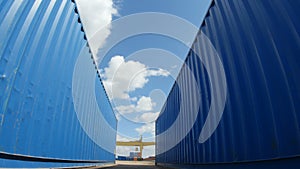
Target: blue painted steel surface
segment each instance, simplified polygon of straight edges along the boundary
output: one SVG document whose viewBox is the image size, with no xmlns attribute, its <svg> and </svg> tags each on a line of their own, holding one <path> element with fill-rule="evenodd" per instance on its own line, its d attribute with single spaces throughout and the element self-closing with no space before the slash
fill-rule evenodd
<svg viewBox="0 0 300 169">
<path fill-rule="evenodd" d="M 33 1 L 0 1 L 0 123 L 0 153 L 6 153 L 53 159 L 105 162 L 114 162 L 114 148 L 108 151 L 99 146 L 85 133 L 80 124 L 75 113 L 72 95 L 72 80 L 73 72 L 77 58 L 82 54 L 86 58 L 85 67 L 94 69 L 94 76 L 97 75 L 87 43 L 79 17 L 76 13 L 75 6 L 70 0 L 44 1 Z M 112 128 L 116 129 L 116 120 L 100 79 L 95 77 L 95 90 L 100 111 Z M 0 159 L 0 167 L 57 167 L 76 166 L 95 165 L 95 163 L 76 163 L 24 161 Z M 106 137 L 107 133 L 97 133 L 103 140 L 110 139 L 106 142 L 112 145 L 109 147 L 115 147 L 115 138 Z M 103 124 L 99 124 L 94 128 L 101 128 Z M 93 97 L 80 95 L 79 97 Z"/>
<path fill-rule="evenodd" d="M 188 99 L 200 98 L 200 105 L 197 119 L 193 127 L 183 140 L 173 148 L 166 152 L 156 156 L 156 163 L 191 164 L 201 164 L 224 163 L 267 160 L 294 157 L 300 156 L 300 75 L 300 23 L 299 19 L 300 13 L 300 1 L 294 0 L 229 0 L 214 0 L 193 44 L 185 62 L 192 72 L 199 86 L 200 95 L 195 95 L 194 89 L 189 88 L 189 79 L 193 78 L 185 72 L 181 71 L 177 79 L 186 88 L 179 88 L 177 83 L 174 84 L 160 115 L 156 122 L 156 136 L 168 129 L 175 120 L 180 108 L 181 94 Z M 211 101 L 211 89 L 207 70 L 194 51 L 208 58 L 210 53 L 204 48 L 208 43 L 200 36 L 206 36 L 214 46 L 224 66 L 227 82 L 227 99 L 222 118 L 213 135 L 205 143 L 199 143 L 199 135 L 207 116 Z M 168 140 L 173 138 L 183 131 L 179 130 L 173 135 L 156 140 L 156 150 L 168 144 Z M 189 116 L 191 110 L 184 110 L 188 120 L 181 123 L 189 123 Z M 212 62 L 209 68 L 214 71 L 219 71 Z M 299 167 L 300 162 L 291 164 Z M 285 168 L 289 167 L 287 162 Z"/>
</svg>

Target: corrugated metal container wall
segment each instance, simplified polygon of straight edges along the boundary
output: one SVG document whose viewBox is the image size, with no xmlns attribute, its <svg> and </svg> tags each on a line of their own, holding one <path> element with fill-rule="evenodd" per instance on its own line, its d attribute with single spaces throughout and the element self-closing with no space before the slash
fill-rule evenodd
<svg viewBox="0 0 300 169">
<path fill-rule="evenodd" d="M 115 133 L 96 132 L 97 136 L 109 144 L 110 150 L 104 149 L 89 137 L 81 126 L 75 111 L 75 104 L 71 92 L 81 93 L 75 97 L 86 99 L 93 96 L 87 95 L 84 88 L 72 88 L 73 71 L 77 64 L 76 60 L 82 56 L 81 66 L 85 67 L 86 71 L 80 73 L 85 74 L 91 73 L 94 78 L 94 84 L 97 97 L 96 101 L 99 105 L 89 105 L 89 103 L 80 103 L 86 112 L 86 116 L 90 115 L 88 111 L 98 112 L 93 109 L 100 109 L 104 118 L 108 121 L 112 128 L 116 130 L 116 119 L 110 105 L 102 84 L 97 75 L 85 36 L 75 4 L 66 0 L 50 1 L 0 1 L 0 117 L 0 167 L 57 167 L 93 165 L 106 162 L 114 162 L 114 150 L 116 137 Z M 103 128 L 103 124 L 99 123 L 95 126 L 91 126 L 89 130 L 94 131 Z"/>
<path fill-rule="evenodd" d="M 156 163 L 193 164 L 224 163 L 254 161 L 293 157 L 300 156 L 300 74 L 300 23 L 299 19 L 300 13 L 300 1 L 294 0 L 229 0 L 214 0 L 187 57 L 185 64 L 193 74 L 193 78 L 183 67 L 159 117 L 156 122 L 156 155 Z M 209 111 L 211 103 L 211 78 L 218 82 L 220 76 L 208 77 L 208 68 L 214 72 L 219 72 L 220 67 L 216 67 L 213 59 L 206 68 L 197 53 L 208 60 L 213 58 L 207 48 L 208 44 L 212 44 L 223 64 L 227 87 L 227 96 L 222 118 L 217 128 L 210 138 L 203 143 L 199 143 L 199 136 Z M 176 119 L 180 108 L 179 104 L 180 98 L 191 100 L 197 98 L 200 105 L 198 110 L 189 109 L 184 112 L 187 117 L 183 124 L 191 123 L 190 117 L 193 111 L 198 111 L 198 115 L 195 123 L 192 128 L 182 140 L 173 148 L 165 152 L 158 154 L 171 140 L 179 136 L 185 126 L 167 137 L 157 137 L 168 129 Z M 191 88 L 190 79 L 194 78 L 199 86 L 199 95 Z M 185 87 L 179 88 L 180 83 Z"/>
</svg>

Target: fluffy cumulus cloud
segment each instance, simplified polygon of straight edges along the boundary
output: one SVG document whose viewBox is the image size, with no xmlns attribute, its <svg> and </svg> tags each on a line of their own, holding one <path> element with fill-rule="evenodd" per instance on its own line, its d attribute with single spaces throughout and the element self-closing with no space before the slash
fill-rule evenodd
<svg viewBox="0 0 300 169">
<path fill-rule="evenodd" d="M 150 133 L 153 137 L 155 134 L 155 123 L 153 122 L 151 123 L 147 123 L 138 128 L 134 129 L 140 134 L 138 135 L 143 135 L 145 133 Z"/>
<path fill-rule="evenodd" d="M 154 122 L 156 120 L 159 114 L 159 112 L 154 113 L 152 112 L 145 112 L 147 113 L 142 113 L 139 117 L 138 115 L 136 121 L 145 122 L 143 123 Z"/>
<path fill-rule="evenodd" d="M 137 90 L 135 89 L 143 88 L 149 81 L 149 77 L 154 76 L 168 76 L 169 72 L 165 70 L 161 69 L 150 69 L 145 65 L 137 61 L 125 61 L 124 56 L 115 56 L 111 58 L 111 59 L 107 67 L 100 71 L 103 78 L 103 83 L 106 89 L 110 99 L 131 99 L 128 93 Z"/>
<path fill-rule="evenodd" d="M 122 105 L 115 107 L 115 109 L 117 112 L 118 113 L 123 115 L 128 114 L 135 112 L 136 112 L 136 106 L 132 104 L 128 105 Z"/>
<path fill-rule="evenodd" d="M 135 104 L 123 105 L 116 106 L 115 109 L 119 113 L 125 115 L 125 114 L 136 113 L 142 113 L 147 114 L 145 113 L 143 112 L 148 112 L 153 110 L 153 108 L 156 104 L 155 101 L 154 103 L 150 97 L 143 96 L 138 99 L 136 106 Z M 153 114 L 152 112 L 151 114 Z"/>
<path fill-rule="evenodd" d="M 93 41 L 90 45 L 92 49 L 93 52 L 95 53 L 99 47 L 103 46 L 107 37 L 110 35 L 111 31 L 111 24 L 113 15 L 117 15 L 118 13 L 117 9 L 114 6 L 113 0 L 76 0 L 81 18 L 83 24 L 87 35 L 88 39 L 91 39 L 95 34 L 97 31 L 97 36 L 95 41 Z"/>
<path fill-rule="evenodd" d="M 150 97 L 147 97 L 143 96 L 138 100 L 137 105 L 136 107 L 137 111 L 143 111 L 141 112 L 147 111 L 151 111 L 155 103 L 153 102 L 152 101 Z"/>
</svg>

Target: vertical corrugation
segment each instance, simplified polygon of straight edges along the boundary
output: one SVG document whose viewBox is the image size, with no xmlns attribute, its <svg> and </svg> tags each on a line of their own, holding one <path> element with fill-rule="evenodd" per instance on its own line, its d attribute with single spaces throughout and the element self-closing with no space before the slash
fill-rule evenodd
<svg viewBox="0 0 300 169">
<path fill-rule="evenodd" d="M 0 152 L 39 157 L 74 160 L 94 160 L 108 162 L 114 161 L 113 147 L 109 152 L 98 145 L 85 132 L 79 122 L 75 111 L 72 95 L 72 84 L 73 72 L 77 58 L 82 55 L 85 61 L 84 66 L 90 68 L 91 72 L 96 77 L 97 73 L 94 67 L 88 45 L 81 25 L 78 21 L 78 15 L 74 12 L 75 4 L 68 0 L 58 1 L 0 1 L 0 99 Z M 100 79 L 95 77 L 95 92 L 97 92 L 97 103 L 90 107 L 88 103 L 82 103 L 85 110 L 92 112 L 97 107 L 112 128 L 116 130 L 116 119 Z M 63 167 L 75 165 L 94 165 L 96 164 L 72 163 L 42 163 L 0 159 L 0 166 L 5 167 Z M 108 137 L 102 137 L 105 132 L 101 123 L 90 130 L 95 131 L 100 139 L 111 147 L 115 146 L 115 140 L 104 141 Z M 77 98 L 91 98 L 93 95 L 82 92 Z M 114 132 L 108 134 L 113 137 Z M 75 90 L 84 91 L 84 88 Z"/>
<path fill-rule="evenodd" d="M 267 160 L 277 158 L 295 157 L 300 155 L 300 137 L 299 122 L 300 106 L 296 104 L 300 99 L 300 81 L 298 77 L 300 60 L 298 56 L 300 51 L 299 30 L 300 24 L 297 18 L 300 14 L 297 8 L 299 1 L 264 0 L 266 1 L 247 0 L 243 1 L 237 0 L 228 1 L 224 0 L 215 0 L 208 13 L 193 44 L 185 62 L 193 72 L 199 86 L 200 96 L 194 94 L 195 89 L 191 87 L 188 75 L 181 71 L 178 76 L 177 81 L 184 81 L 185 87 L 179 90 L 173 87 L 166 101 L 164 108 L 156 122 L 156 131 L 157 135 L 167 130 L 179 110 L 174 98 L 181 94 L 190 98 L 200 97 L 201 102 L 196 122 L 191 130 L 183 140 L 170 150 L 157 156 L 156 162 L 161 163 L 194 164 L 200 164 L 226 162 L 235 162 Z M 201 144 L 197 141 L 209 109 L 211 89 L 209 84 L 210 78 L 218 81 L 219 69 L 211 58 L 205 68 L 197 54 L 210 58 L 209 43 L 213 44 L 224 66 L 227 82 L 227 88 L 228 94 L 222 120 L 213 135 L 205 142 Z M 167 138 L 162 138 L 156 142 L 157 148 L 165 146 L 161 143 L 167 144 L 169 138 L 176 137 L 181 131 Z M 208 77 L 207 70 L 214 72 L 211 77 Z M 206 41 L 202 36 L 207 36 L 210 42 Z M 217 91 L 218 98 L 221 98 L 220 92 Z M 183 124 L 191 122 L 189 118 Z M 186 109 L 188 117 L 190 112 Z"/>
</svg>

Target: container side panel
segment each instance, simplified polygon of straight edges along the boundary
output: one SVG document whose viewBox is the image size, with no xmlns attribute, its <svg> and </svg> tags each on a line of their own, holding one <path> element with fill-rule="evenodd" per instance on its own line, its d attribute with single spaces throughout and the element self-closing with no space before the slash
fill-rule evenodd
<svg viewBox="0 0 300 169">
<path fill-rule="evenodd" d="M 86 132 L 78 119 L 76 112 L 72 93 L 73 89 L 73 72 L 79 56 L 84 57 L 82 65 L 90 71 L 95 78 L 93 82 L 97 103 L 93 108 L 97 108 L 108 123 L 115 131 L 117 122 L 103 86 L 94 67 L 90 52 L 82 30 L 82 26 L 78 21 L 78 16 L 75 12 L 76 5 L 70 1 L 64 0 L 58 1 L 0 1 L 0 108 L 0 167 L 53 167 L 86 166 L 98 164 L 105 162 L 114 162 L 115 138 L 114 133 L 109 133 L 110 137 L 105 137 L 107 131 L 102 130 L 103 124 L 99 123 L 94 127 L 97 137 L 110 144 L 108 150 L 98 145 Z M 79 98 L 87 97 L 82 93 Z M 14 159 L 10 159 L 12 155 Z"/>
<path fill-rule="evenodd" d="M 224 163 L 267 160 L 295 157 L 300 156 L 300 103 L 300 75 L 300 23 L 298 17 L 300 13 L 298 9 L 300 2 L 292 0 L 266 0 L 262 1 L 254 0 L 233 0 L 229 1 L 223 0 L 214 0 L 193 44 L 184 65 L 188 66 L 194 77 L 186 73 L 184 68 L 180 73 L 175 84 L 168 97 L 160 116 L 156 122 L 156 136 L 166 131 L 173 123 L 180 109 L 176 99 L 181 95 L 187 98 L 195 98 L 200 100 L 199 105 L 198 116 L 193 127 L 179 143 L 169 150 L 156 156 L 156 163 L 197 164 Z M 216 66 L 208 47 L 211 43 L 223 64 L 227 83 L 227 96 L 222 118 L 217 128 L 208 140 L 203 143 L 199 143 L 199 137 L 211 106 L 212 95 L 211 79 L 217 79 L 221 77 L 208 75 L 208 71 L 219 72 L 221 68 Z M 169 140 L 178 136 L 184 129 L 167 137 L 158 137 L 156 144 L 157 151 L 168 144 Z M 199 87 L 200 94 L 196 95 L 189 82 L 190 78 L 195 78 Z M 211 58 L 206 66 L 200 58 Z M 192 115 L 191 111 L 186 109 L 187 120 Z M 179 83 L 184 83 L 184 88 L 175 87 Z M 217 92 L 218 98 L 222 96 Z M 183 124 L 190 122 L 186 120 Z"/>
</svg>

